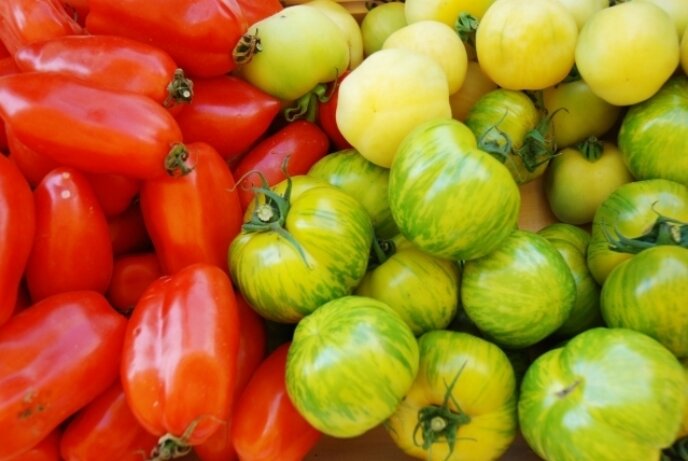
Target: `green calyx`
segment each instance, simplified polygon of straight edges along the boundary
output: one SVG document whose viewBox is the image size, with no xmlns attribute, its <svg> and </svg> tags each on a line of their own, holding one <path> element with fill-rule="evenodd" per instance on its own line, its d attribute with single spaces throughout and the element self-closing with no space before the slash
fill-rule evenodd
<svg viewBox="0 0 688 461">
<path fill-rule="evenodd" d="M 151 453 L 149 461 L 165 461 L 183 457 L 191 453 L 192 447 L 185 442 L 184 437 L 179 438 L 171 435 L 172 434 L 166 434 L 159 439 L 158 444 Z"/>
<path fill-rule="evenodd" d="M 590 137 L 576 145 L 576 148 L 588 161 L 593 162 L 597 161 L 601 156 L 603 152 L 603 146 L 602 142 L 595 137 Z"/>
<path fill-rule="evenodd" d="M 606 227 L 602 227 L 604 233 L 606 238 L 609 243 L 609 249 L 616 252 L 636 254 L 646 249 L 662 245 L 673 245 L 688 248 L 688 223 L 664 216 L 658 213 L 654 223 L 646 233 L 634 238 L 629 238 L 624 236 L 617 230 L 615 230 L 615 237 L 611 235 Z"/>
<path fill-rule="evenodd" d="M 672 446 L 663 450 L 662 455 L 660 461 L 688 461 L 688 437 L 683 437 L 674 442 Z"/>
<path fill-rule="evenodd" d="M 396 252 L 396 245 L 393 239 L 382 239 L 374 238 L 372 244 L 368 267 L 369 271 L 383 264 Z"/>
<path fill-rule="evenodd" d="M 185 145 L 181 143 L 178 143 L 173 145 L 173 146 L 167 155 L 164 162 L 164 167 L 167 174 L 171 176 L 183 176 L 192 172 L 195 167 L 189 163 L 189 152 Z"/>
<path fill-rule="evenodd" d="M 514 153 L 522 159 L 524 165 L 529 172 L 533 172 L 542 165 L 550 161 L 556 152 L 556 146 L 551 135 L 551 123 L 554 116 L 558 113 L 559 109 L 541 118 L 536 127 L 531 130 L 526 134 L 522 147 L 514 149 Z"/>
<path fill-rule="evenodd" d="M 292 105 L 286 108 L 283 113 L 285 118 L 289 123 L 299 119 L 304 119 L 310 122 L 315 122 L 317 116 L 319 104 L 329 101 L 337 86 L 336 79 L 332 85 L 321 83 L 315 86 L 314 89 L 295 101 Z"/>
<path fill-rule="evenodd" d="M 182 103 L 187 104 L 191 102 L 193 98 L 193 81 L 186 77 L 182 69 L 179 68 L 175 70 L 172 81 L 168 84 L 167 89 L 168 95 L 164 102 L 164 107 L 170 107 L 178 103 Z"/>
<path fill-rule="evenodd" d="M 457 18 L 454 27 L 455 30 L 464 43 L 474 48 L 476 44 L 476 32 L 479 25 L 479 20 L 468 12 L 461 12 Z"/>
</svg>

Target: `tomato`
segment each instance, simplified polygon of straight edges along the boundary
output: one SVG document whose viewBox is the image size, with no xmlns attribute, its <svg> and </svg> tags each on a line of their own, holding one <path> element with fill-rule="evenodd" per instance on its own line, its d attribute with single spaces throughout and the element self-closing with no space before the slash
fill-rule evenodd
<svg viewBox="0 0 688 461">
<path fill-rule="evenodd" d="M 111 281 L 107 290 L 106 295 L 112 306 L 124 313 L 130 312 L 134 307 L 147 287 L 163 274 L 158 257 L 153 251 L 138 253 L 127 253 L 114 259 Z"/>
<path fill-rule="evenodd" d="M 35 208 L 32 192 L 29 185 L 17 167 L 5 155 L 0 155 L 0 274 L 0 325 L 4 324 L 12 315 L 18 296 L 20 286 L 32 249 L 35 234 L 36 222 Z"/>
<path fill-rule="evenodd" d="M 206 143 L 198 142 L 189 144 L 187 148 L 194 166 L 190 173 L 180 177 L 168 176 L 146 181 L 142 185 L 140 196 L 140 205 L 145 224 L 164 273 L 172 274 L 190 264 L 203 262 L 227 270 L 226 257 L 230 243 L 239 232 L 242 221 L 242 211 L 234 178 L 228 166 L 216 150 Z"/>
<path fill-rule="evenodd" d="M 134 201 L 127 210 L 115 216 L 108 217 L 108 226 L 113 254 L 116 257 L 124 254 L 148 250 L 152 250 L 152 244 L 148 235 L 138 201 Z"/>
<path fill-rule="evenodd" d="M 575 20 L 579 30 L 580 30 L 585 23 L 594 13 L 610 6 L 610 0 L 556 0 L 560 3 L 571 13 Z"/>
<path fill-rule="evenodd" d="M 236 359 L 239 331 L 237 307 L 233 288 L 227 275 L 215 266 L 200 263 L 188 266 L 170 276 L 163 276 L 148 287 L 133 310 L 125 334 L 121 365 L 121 379 L 127 402 L 135 417 L 145 429 L 161 439 L 154 453 L 163 460 L 188 452 L 191 447 L 206 440 L 228 420 L 233 385 L 236 374 Z"/>
<path fill-rule="evenodd" d="M 233 419 L 232 440 L 240 459 L 247 461 L 300 461 L 314 446 L 322 434 L 314 428 L 301 416 L 292 403 L 287 393 L 285 378 L 286 364 L 290 343 L 288 342 L 277 347 L 258 367 L 240 397 Z"/>
<path fill-rule="evenodd" d="M 310 424 L 323 433 L 337 437 L 351 437 L 359 435 L 378 425 L 391 416 L 410 388 L 418 370 L 419 352 L 417 340 L 405 322 L 384 303 L 370 298 L 357 296 L 344 296 L 323 304 L 311 314 L 301 320 L 296 326 L 286 362 L 286 390 L 296 409 Z"/>
<path fill-rule="evenodd" d="M 452 113 L 452 117 L 460 121 L 464 122 L 470 110 L 477 101 L 484 95 L 492 90 L 497 89 L 497 85 L 484 73 L 479 64 L 475 61 L 469 61 L 467 65 L 466 76 L 464 81 L 459 91 L 450 95 L 450 102 Z"/>
<path fill-rule="evenodd" d="M 688 75 L 688 33 L 684 33 L 681 42 L 681 49 L 680 47 L 681 56 L 680 58 L 681 66 L 685 74 Z"/>
<path fill-rule="evenodd" d="M 109 217 L 117 215 L 127 210 L 138 197 L 141 189 L 141 181 L 125 175 L 119 174 L 109 174 L 87 173 L 85 175 L 97 199 L 104 214 Z"/>
<path fill-rule="evenodd" d="M 309 0 L 306 5 L 314 8 L 323 13 L 340 28 L 346 39 L 349 51 L 349 70 L 359 66 L 364 57 L 363 48 L 362 32 L 359 23 L 345 5 L 333 0 Z"/>
<path fill-rule="evenodd" d="M 213 146 L 225 160 L 232 162 L 248 151 L 251 146 L 265 134 L 281 108 L 281 103 L 276 99 L 237 77 L 228 75 L 211 78 L 194 78 L 194 94 L 192 103 L 183 106 L 174 114 L 186 142 L 204 142 Z"/>
<path fill-rule="evenodd" d="M 285 174 L 292 176 L 305 174 L 315 162 L 324 157 L 329 151 L 329 140 L 326 134 L 314 123 L 304 120 L 297 120 L 287 124 L 270 135 L 263 138 L 244 155 L 232 169 L 234 175 L 239 183 L 238 194 L 242 205 L 245 209 L 254 197 L 254 187 L 260 187 L 263 179 L 270 185 L 274 185 L 286 178 Z"/>
<path fill-rule="evenodd" d="M 576 299 L 576 282 L 565 259 L 549 240 L 531 231 L 514 230 L 497 249 L 484 257 L 464 263 L 461 285 L 461 301 L 466 314 L 486 336 L 501 346 L 509 348 L 521 348 L 533 345 L 545 338 L 562 326 L 569 316 Z"/>
<path fill-rule="evenodd" d="M 467 13 L 480 20 L 494 0 L 453 0 L 449 1 L 435 0 L 407 0 L 405 3 L 405 12 L 408 23 L 412 23 L 427 20 L 434 20 L 442 22 L 449 26 L 454 27 L 460 14 Z"/>
<path fill-rule="evenodd" d="M 65 165 L 75 167 L 86 172 L 123 174 L 136 178 L 147 178 L 165 175 L 166 171 L 189 170 L 184 161 L 187 154 L 181 144 L 182 134 L 172 115 L 163 107 L 148 97 L 135 94 L 120 93 L 92 86 L 59 73 L 45 72 L 26 72 L 0 77 L 0 115 L 11 128 L 14 135 L 30 149 Z"/>
<path fill-rule="evenodd" d="M 192 77 L 218 76 L 232 71 L 235 67 L 232 57 L 232 50 L 247 26 L 239 4 L 235 1 L 215 0 L 165 0 L 147 1 L 144 5 L 136 0 L 126 0 L 115 2 L 107 0 L 89 0 L 89 13 L 86 19 L 86 26 L 90 33 L 97 35 L 114 35 L 128 37 L 154 46 L 169 53 L 176 63 Z"/>
<path fill-rule="evenodd" d="M 304 175 L 298 175 L 283 181 L 271 188 L 259 191 L 259 200 L 256 206 L 248 209 L 242 231 L 230 246 L 228 261 L 232 278 L 248 302 L 265 318 L 282 323 L 296 323 L 326 302 L 351 293 L 365 274 L 373 237 L 373 228 L 370 218 L 362 205 L 347 193 L 320 179 Z"/>
<path fill-rule="evenodd" d="M 390 169 L 389 180 L 389 207 L 401 234 L 421 249 L 433 255 L 449 259 L 468 260 L 483 256 L 498 247 L 517 225 L 520 203 L 520 194 L 517 186 L 506 167 L 486 152 L 477 149 L 474 135 L 464 124 L 452 119 L 440 119 L 424 123 L 412 130 L 404 139 Z"/>
<path fill-rule="evenodd" d="M 350 72 L 340 85 L 336 118 L 340 131 L 350 144 L 366 158 L 374 163 L 384 167 L 389 167 L 402 140 L 411 129 L 426 121 L 437 118 L 451 118 L 447 78 L 441 66 L 430 57 L 407 49 L 390 48 L 381 50 L 366 58 L 362 64 Z"/>
<path fill-rule="evenodd" d="M 537 0 L 524 3 L 519 0 L 495 1 L 485 12 L 476 30 L 476 48 L 477 56 L 482 68 L 490 78 L 502 88 L 514 90 L 536 90 L 546 88 L 562 81 L 573 65 L 578 33 L 576 21 L 566 8 L 556 1 L 544 0 Z"/>
<path fill-rule="evenodd" d="M 115 311 L 99 293 L 88 291 L 73 291 L 48 297 L 17 314 L 0 328 L 0 354 L 3 358 L 0 368 L 0 420 L 4 428 L 0 459 L 8 459 L 28 450 L 37 444 L 60 424 L 108 388 L 116 379 L 120 362 L 126 319 Z"/>
<path fill-rule="evenodd" d="M 113 262 L 113 252 L 106 218 L 90 185 L 82 173 L 72 168 L 63 167 L 52 170 L 35 189 L 34 196 L 36 223 L 36 232 L 30 256 L 26 268 L 26 281 L 32 300 L 37 301 L 55 293 L 77 290 L 92 290 L 104 294 L 110 284 Z"/>
<path fill-rule="evenodd" d="M 33 187 L 39 184 L 47 173 L 61 165 L 50 157 L 38 153 L 34 150 L 29 148 L 16 137 L 11 127 L 7 126 L 5 131 L 6 133 L 7 144 L 9 149 L 9 157 L 29 183 Z"/>
<path fill-rule="evenodd" d="M 580 252 L 585 254 L 591 240 L 591 236 L 589 231 L 581 227 L 565 223 L 555 221 L 537 231 L 538 234 L 550 240 L 563 240 L 570 243 Z"/>
<path fill-rule="evenodd" d="M 593 277 L 602 285 L 613 268 L 642 249 L 659 244 L 679 244 L 674 235 L 676 224 L 688 222 L 688 186 L 662 179 L 654 179 L 630 182 L 617 188 L 598 208 L 592 221 L 592 235 L 587 255 L 587 262 Z"/>
<path fill-rule="evenodd" d="M 592 222 L 596 210 L 609 195 L 620 186 L 635 180 L 622 160 L 622 155 L 616 145 L 611 142 L 601 142 L 595 139 L 591 139 L 575 147 L 564 148 L 553 157 L 545 172 L 545 194 L 551 210 L 560 221 L 570 224 L 580 225 Z"/>
<path fill-rule="evenodd" d="M 109 388 L 100 394 L 85 407 L 80 410 L 65 426 L 60 441 L 60 452 L 64 461 L 85 461 L 95 459 L 103 461 L 139 461 L 147 455 L 157 443 L 157 437 L 149 433 L 141 426 L 132 413 L 127 403 L 124 391 L 118 379 Z"/>
<path fill-rule="evenodd" d="M 652 3 L 665 11 L 671 18 L 676 27 L 677 34 L 680 38 L 688 26 L 688 11 L 685 7 L 685 2 L 682 0 L 639 0 Z"/>
<path fill-rule="evenodd" d="M 391 33 L 407 24 L 405 13 L 405 5 L 400 2 L 390 2 L 377 5 L 366 13 L 361 20 L 361 31 L 363 40 L 364 56 L 366 57 L 381 49 L 384 42 Z"/>
<path fill-rule="evenodd" d="M 250 25 L 282 10 L 284 5 L 278 0 L 263 0 L 259 1 L 251 0 L 236 0 L 236 2 L 239 6 L 247 24 Z"/>
<path fill-rule="evenodd" d="M 27 451 L 11 458 L 11 461 L 62 461 L 59 450 L 60 434 L 59 428 L 51 432 L 36 445 Z"/>
<path fill-rule="evenodd" d="M 351 148 L 351 144 L 346 140 L 337 126 L 336 117 L 336 113 L 339 96 L 339 85 L 341 81 L 348 73 L 344 73 L 338 80 L 330 84 L 329 93 L 325 100 L 318 101 L 317 112 L 315 116 L 315 121 L 318 125 L 327 135 L 332 146 L 337 150 L 341 150 Z"/>
<path fill-rule="evenodd" d="M 527 370 L 522 382 L 518 408 L 520 428 L 529 446 L 542 458 L 566 461 L 580 461 L 608 459 L 658 460 L 661 449 L 671 445 L 678 430 L 686 400 L 686 378 L 679 362 L 665 347 L 646 335 L 627 329 L 594 328 L 581 333 L 567 342 L 565 346 L 553 349 L 539 356 Z"/>
<path fill-rule="evenodd" d="M 516 382 L 513 368 L 504 352 L 494 344 L 470 334 L 445 330 L 434 330 L 426 333 L 419 338 L 420 362 L 419 369 L 412 387 L 385 426 L 388 433 L 394 441 L 405 453 L 420 459 L 453 461 L 473 459 L 497 459 L 502 456 L 515 438 L 517 425 L 516 404 Z"/>
<path fill-rule="evenodd" d="M 679 40 L 672 20 L 661 8 L 649 2 L 641 1 L 630 1 L 600 10 L 591 16 L 582 29 L 576 47 L 575 58 L 578 70 L 593 92 L 601 98 L 612 104 L 620 106 L 632 105 L 647 99 L 658 91 L 675 70 L 679 62 Z"/>
<path fill-rule="evenodd" d="M 618 144 L 624 160 L 632 174 L 639 179 L 662 178 L 672 180 L 688 185 L 688 159 L 680 153 L 685 151 L 688 132 L 688 75 L 678 75 L 669 80 L 657 93 L 642 103 L 636 104 L 628 110 L 623 118 L 618 135 Z"/>
</svg>

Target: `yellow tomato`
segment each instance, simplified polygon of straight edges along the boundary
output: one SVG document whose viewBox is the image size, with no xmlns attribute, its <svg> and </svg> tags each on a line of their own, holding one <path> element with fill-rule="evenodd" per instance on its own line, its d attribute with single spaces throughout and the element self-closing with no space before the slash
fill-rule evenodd
<svg viewBox="0 0 688 461">
<path fill-rule="evenodd" d="M 361 22 L 361 30 L 363 39 L 364 55 L 368 56 L 382 48 L 382 44 L 391 33 L 407 24 L 404 9 L 404 3 L 392 2 L 378 5 L 365 14 Z"/>
<path fill-rule="evenodd" d="M 655 4 L 668 13 L 675 25 L 679 37 L 682 36 L 688 25 L 688 0 L 635 0 L 638 1 L 644 1 Z"/>
<path fill-rule="evenodd" d="M 314 7 L 327 16 L 341 29 L 345 36 L 349 47 L 350 61 L 349 67 L 352 69 L 358 66 L 363 59 L 363 40 L 360 26 L 358 22 L 351 13 L 341 4 L 333 0 L 311 0 L 304 5 Z"/>
<path fill-rule="evenodd" d="M 457 19 L 461 13 L 467 13 L 478 19 L 482 18 L 485 12 L 495 0 L 406 0 L 405 7 L 406 19 L 408 23 L 431 19 L 440 21 L 454 28 Z"/>
<path fill-rule="evenodd" d="M 576 21 L 579 29 L 580 30 L 585 22 L 596 12 L 604 8 L 609 7 L 609 0 L 556 0 L 560 3 L 570 12 Z"/>
<path fill-rule="evenodd" d="M 681 65 L 684 71 L 688 76 L 688 32 L 684 31 L 683 38 L 682 38 L 680 50 L 681 54 Z"/>
<path fill-rule="evenodd" d="M 450 95 L 450 103 L 452 111 L 452 116 L 459 121 L 464 121 L 473 105 L 485 94 L 497 88 L 497 84 L 492 81 L 482 70 L 478 62 L 474 61 L 469 61 L 467 67 L 466 76 L 460 90 Z"/>
</svg>

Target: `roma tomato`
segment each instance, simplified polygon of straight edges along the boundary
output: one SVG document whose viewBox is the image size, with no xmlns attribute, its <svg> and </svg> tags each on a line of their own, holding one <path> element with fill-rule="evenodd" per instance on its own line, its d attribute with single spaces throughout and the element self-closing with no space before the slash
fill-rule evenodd
<svg viewBox="0 0 688 461">
<path fill-rule="evenodd" d="M 108 228 L 112 245 L 112 250 L 115 257 L 130 253 L 152 250 L 152 244 L 146 228 L 138 201 L 134 201 L 127 210 L 115 216 L 108 217 Z"/>
<path fill-rule="evenodd" d="M 127 313 L 132 310 L 149 285 L 163 275 L 158 256 L 154 251 L 140 253 L 130 253 L 117 257 L 114 261 L 111 280 L 106 293 L 106 297 L 115 308 L 122 312 Z"/>
<path fill-rule="evenodd" d="M 193 264 L 170 276 L 163 276 L 149 286 L 136 305 L 127 325 L 124 341 L 121 365 L 121 378 L 128 405 L 138 421 L 147 431 L 161 438 L 154 452 L 162 460 L 189 452 L 192 446 L 203 442 L 228 421 L 232 390 L 236 373 L 236 359 L 239 333 L 238 316 L 233 288 L 227 275 L 217 267 L 205 264 Z"/>
<path fill-rule="evenodd" d="M 58 428 L 51 432 L 36 445 L 27 451 L 11 458 L 11 461 L 63 461 L 60 455 L 59 445 L 60 443 L 60 429 Z"/>
<path fill-rule="evenodd" d="M 351 437 L 359 435 L 380 424 L 392 415 L 410 388 L 418 370 L 419 352 L 417 340 L 405 322 L 384 303 L 370 298 L 355 296 L 344 296 L 324 304 L 297 324 L 286 361 L 286 387 L 289 398 L 302 416 L 319 431 L 335 437 Z"/>
<path fill-rule="evenodd" d="M 85 175 L 97 199 L 104 214 L 108 217 L 115 216 L 127 210 L 138 197 L 141 189 L 141 181 L 125 175 L 119 174 L 109 174 L 87 173 Z"/>
<path fill-rule="evenodd" d="M 472 459 L 497 459 L 504 454 L 516 436 L 517 423 L 516 406 L 516 382 L 514 370 L 507 356 L 500 348 L 484 339 L 466 333 L 444 330 L 434 330 L 426 333 L 419 338 L 420 364 L 413 384 L 403 400 L 385 425 L 386 430 L 398 447 L 411 456 L 432 461 L 460 461 Z"/>
<path fill-rule="evenodd" d="M 36 234 L 26 269 L 26 281 L 32 300 L 37 301 L 55 293 L 77 290 L 92 290 L 104 294 L 110 284 L 113 262 L 113 254 L 107 220 L 88 181 L 77 169 L 63 167 L 52 170 L 35 189 L 34 198 L 36 217 Z"/>
<path fill-rule="evenodd" d="M 308 423 L 293 405 L 287 392 L 285 377 L 287 356 L 291 342 L 287 342 L 280 345 L 263 361 L 255 371 L 239 399 L 232 421 L 232 442 L 241 460 L 248 461 L 301 461 L 320 439 L 321 433 Z"/>
<path fill-rule="evenodd" d="M 6 127 L 5 131 L 9 153 L 9 157 L 18 168 L 29 183 L 32 188 L 36 186 L 40 183 L 47 173 L 61 165 L 58 162 L 47 156 L 38 153 L 34 150 L 29 148 L 15 136 L 11 127 Z"/>
<path fill-rule="evenodd" d="M 16 315 L 0 328 L 0 354 L 3 358 L 0 368 L 0 419 L 4 428 L 4 440 L 0 450 L 0 459 L 6 461 L 33 447 L 65 420 L 103 392 L 117 379 L 126 324 L 126 319 L 114 310 L 100 293 L 88 291 L 76 291 L 54 295 L 36 303 Z"/>
</svg>

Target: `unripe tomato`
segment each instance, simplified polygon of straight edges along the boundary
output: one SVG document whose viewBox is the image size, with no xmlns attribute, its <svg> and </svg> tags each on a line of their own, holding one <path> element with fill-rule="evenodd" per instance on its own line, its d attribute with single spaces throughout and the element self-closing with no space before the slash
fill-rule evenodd
<svg viewBox="0 0 688 461">
<path fill-rule="evenodd" d="M 383 3 L 377 6 L 365 14 L 361 22 L 361 30 L 363 38 L 364 54 L 368 56 L 382 48 L 382 44 L 391 33 L 407 24 L 404 9 L 404 4 L 399 2 Z"/>
<path fill-rule="evenodd" d="M 343 5 L 333 0 L 309 0 L 306 5 L 317 9 L 323 13 L 339 27 L 345 35 L 349 50 L 349 68 L 353 69 L 359 65 L 363 59 L 363 42 L 361 29 L 359 24 L 350 11 Z"/>
<path fill-rule="evenodd" d="M 684 32 L 683 37 L 681 43 L 680 53 L 681 65 L 686 75 L 688 75 L 688 33 Z"/>
</svg>

